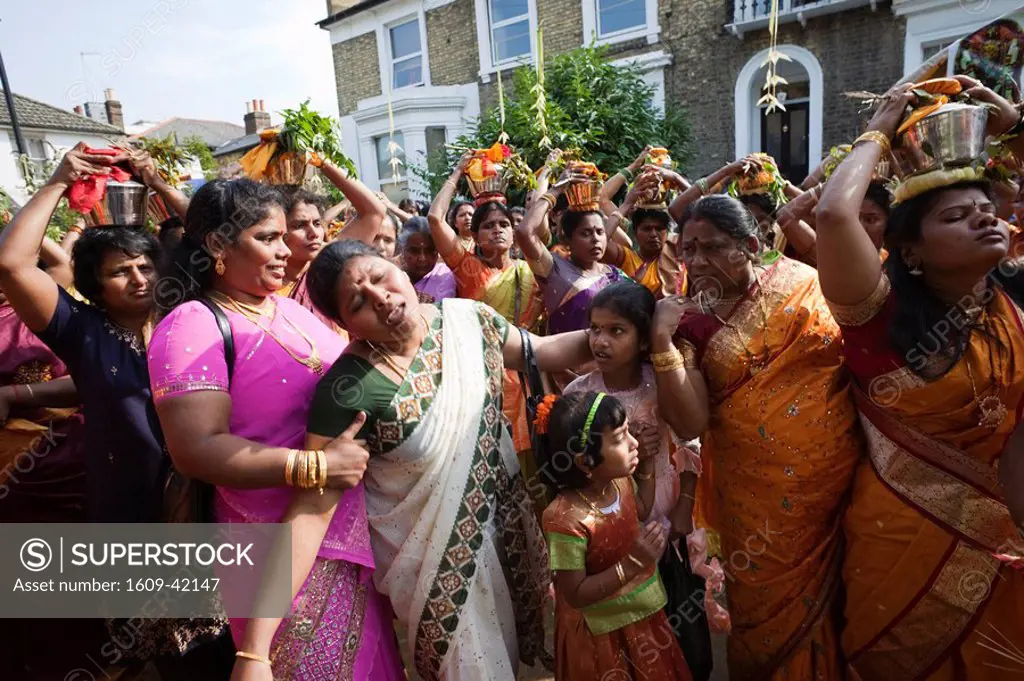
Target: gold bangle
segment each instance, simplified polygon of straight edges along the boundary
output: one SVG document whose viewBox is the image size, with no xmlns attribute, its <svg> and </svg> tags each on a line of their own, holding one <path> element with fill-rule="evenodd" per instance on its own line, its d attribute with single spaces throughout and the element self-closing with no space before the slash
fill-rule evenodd
<svg viewBox="0 0 1024 681">
<path fill-rule="evenodd" d="M 653 353 L 650 355 L 651 361 L 655 364 L 668 362 L 674 359 L 681 354 L 678 349 L 673 347 L 669 350 L 658 353 Z"/>
<path fill-rule="evenodd" d="M 31 385 L 26 383 L 27 384 L 23 384 L 23 386 L 27 391 L 29 395 L 30 399 L 34 401 L 35 397 L 34 396 L 34 392 Z"/>
<path fill-rule="evenodd" d="M 235 656 L 238 658 L 242 658 L 263 663 L 269 666 L 273 666 L 270 658 L 262 655 L 240 651 L 236 651 Z"/>
<path fill-rule="evenodd" d="M 306 488 L 307 472 L 308 460 L 304 452 L 297 452 L 297 469 L 295 481 L 295 486 L 302 488 Z"/>
<path fill-rule="evenodd" d="M 84 234 L 84 230 L 81 226 L 77 225 L 73 225 L 68 229 L 68 233 L 75 233 L 80 236 Z"/>
<path fill-rule="evenodd" d="M 703 177 L 698 179 L 695 183 L 699 190 L 702 197 L 708 193 L 709 189 L 708 181 L 706 177 Z"/>
<path fill-rule="evenodd" d="M 625 219 L 623 214 L 617 210 L 610 214 L 610 217 L 617 219 L 616 226 L 620 226 Z"/>
<path fill-rule="evenodd" d="M 327 482 L 327 460 L 325 450 L 316 450 L 319 466 L 319 471 L 320 475 L 318 483 L 318 490 L 320 495 L 322 495 Z"/>
<path fill-rule="evenodd" d="M 636 565 L 641 568 L 645 568 L 644 564 L 630 553 L 626 555 L 632 563 L 633 562 Z"/>
<path fill-rule="evenodd" d="M 626 578 L 625 573 L 620 561 L 615 563 L 616 574 L 620 582 L 620 586 L 624 586 L 626 583 Z"/>
<path fill-rule="evenodd" d="M 655 373 L 666 373 L 676 371 L 676 370 L 686 368 L 685 362 L 680 356 L 679 360 L 670 364 L 662 365 L 655 365 L 654 368 Z"/>
<path fill-rule="evenodd" d="M 315 488 L 317 483 L 318 475 L 317 466 L 318 468 L 318 458 L 316 455 L 315 451 L 308 450 L 304 452 L 308 462 L 307 467 L 307 475 L 306 488 L 311 489 Z"/>
<path fill-rule="evenodd" d="M 880 146 L 883 156 L 887 156 L 891 148 L 891 142 L 888 136 L 879 131 L 873 130 L 869 130 L 858 137 L 851 146 L 855 147 L 859 144 L 866 142 L 874 142 Z"/>
<path fill-rule="evenodd" d="M 638 471 L 634 471 L 633 476 L 642 481 L 649 481 L 653 479 L 654 475 L 653 473 L 647 474 L 641 473 Z"/>
<path fill-rule="evenodd" d="M 289 453 L 285 466 L 285 481 L 288 486 L 294 486 L 295 482 L 294 474 L 295 472 L 295 463 L 298 452 L 296 449 L 291 449 Z"/>
<path fill-rule="evenodd" d="M 556 203 L 556 199 L 550 192 L 546 192 L 539 197 L 542 201 L 546 202 L 549 206 L 549 210 L 554 210 Z"/>
</svg>

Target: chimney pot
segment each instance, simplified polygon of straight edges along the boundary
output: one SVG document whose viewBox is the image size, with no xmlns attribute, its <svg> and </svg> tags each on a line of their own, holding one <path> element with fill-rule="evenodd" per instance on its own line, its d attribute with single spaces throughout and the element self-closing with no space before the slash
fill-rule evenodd
<svg viewBox="0 0 1024 681">
<path fill-rule="evenodd" d="M 262 111 L 260 112 L 265 111 L 264 105 L 264 101 L 265 100 L 261 99 L 259 101 L 259 110 Z"/>
<path fill-rule="evenodd" d="M 82 105 L 78 105 L 74 106 L 73 110 L 76 114 L 84 116 L 85 114 L 84 109 Z"/>
<path fill-rule="evenodd" d="M 246 104 L 246 113 L 252 113 L 252 106 L 251 102 L 247 101 Z"/>
<path fill-rule="evenodd" d="M 105 101 L 115 101 L 116 99 L 114 89 L 110 88 L 104 89 Z"/>
<path fill-rule="evenodd" d="M 251 102 L 254 111 L 258 111 L 258 100 L 254 98 Z"/>
</svg>

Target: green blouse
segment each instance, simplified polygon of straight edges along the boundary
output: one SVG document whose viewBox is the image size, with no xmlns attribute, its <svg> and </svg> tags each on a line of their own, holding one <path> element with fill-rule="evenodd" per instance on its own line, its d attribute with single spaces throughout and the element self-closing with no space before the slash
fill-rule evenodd
<svg viewBox="0 0 1024 681">
<path fill-rule="evenodd" d="M 363 357 L 350 353 L 342 353 L 317 385 L 308 419 L 308 431 L 325 437 L 334 438 L 341 434 L 351 423 L 359 411 L 365 412 L 368 418 L 357 437 L 366 439 L 374 427 L 379 414 L 383 414 L 391 402 L 399 386 Z"/>
</svg>

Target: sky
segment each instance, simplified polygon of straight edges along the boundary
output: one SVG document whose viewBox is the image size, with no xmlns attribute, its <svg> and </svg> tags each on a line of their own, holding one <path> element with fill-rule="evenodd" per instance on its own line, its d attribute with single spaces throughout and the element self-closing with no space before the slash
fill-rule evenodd
<svg viewBox="0 0 1024 681">
<path fill-rule="evenodd" d="M 309 97 L 313 109 L 337 117 L 337 103 L 329 34 L 314 23 L 327 17 L 326 0 L 109 0 L 81 2 L 74 0 L 4 0 L 0 5 L 0 46 L 12 91 L 66 109 L 87 101 L 103 101 L 103 89 L 112 87 L 123 108 L 126 125 L 139 120 L 158 121 L 172 117 L 223 120 L 241 125 L 247 100 L 263 99 L 276 124 L 279 109 L 295 107 Z"/>
</svg>

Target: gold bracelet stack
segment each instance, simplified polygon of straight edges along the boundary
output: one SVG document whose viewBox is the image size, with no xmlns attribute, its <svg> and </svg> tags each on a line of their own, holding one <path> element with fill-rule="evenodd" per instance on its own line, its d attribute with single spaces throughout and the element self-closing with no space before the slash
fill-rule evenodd
<svg viewBox="0 0 1024 681">
<path fill-rule="evenodd" d="M 327 481 L 327 458 L 324 450 L 292 450 L 289 454 L 285 468 L 285 481 L 288 486 L 294 486 L 305 489 L 317 489 L 322 495 Z"/>
<path fill-rule="evenodd" d="M 546 192 L 540 196 L 539 199 L 549 204 L 549 210 L 554 210 L 556 203 L 556 198 L 550 192 Z"/>
<path fill-rule="evenodd" d="M 695 183 L 699 190 L 702 196 L 706 195 L 709 191 L 709 184 L 706 176 L 698 179 Z"/>
<path fill-rule="evenodd" d="M 620 561 L 615 563 L 615 570 L 621 586 L 625 586 L 627 582 L 624 570 Z"/>
<path fill-rule="evenodd" d="M 858 137 L 851 146 L 855 147 L 861 143 L 870 142 L 874 142 L 880 146 L 882 151 L 882 156 L 888 156 L 891 148 L 891 141 L 884 133 L 874 130 L 869 130 Z"/>
<path fill-rule="evenodd" d="M 656 373 L 661 373 L 674 371 L 685 367 L 685 361 L 683 355 L 677 349 L 673 348 L 665 352 L 652 354 L 651 359 Z"/>
</svg>

